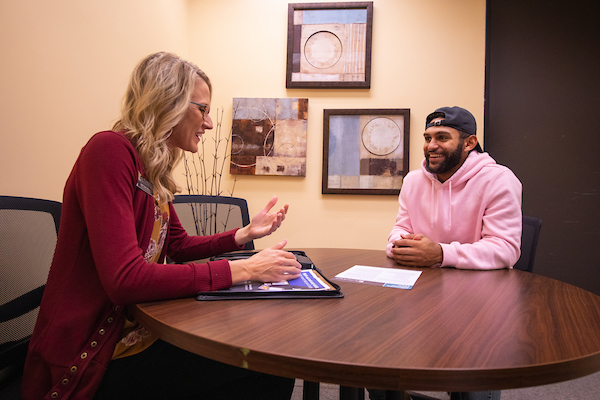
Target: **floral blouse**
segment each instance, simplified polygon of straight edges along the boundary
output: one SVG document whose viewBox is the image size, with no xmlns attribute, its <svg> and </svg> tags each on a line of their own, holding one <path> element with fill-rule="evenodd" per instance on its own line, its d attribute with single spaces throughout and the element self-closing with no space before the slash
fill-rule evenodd
<svg viewBox="0 0 600 400">
<path fill-rule="evenodd" d="M 137 354 L 147 348 L 156 341 L 158 337 L 141 326 L 132 316 L 128 316 L 125 322 L 120 341 L 116 345 L 112 358 L 112 360 Z M 144 253 L 144 259 L 148 262 L 157 262 L 163 249 L 167 233 L 169 221 L 169 207 L 168 203 L 159 204 L 159 202 L 155 200 L 154 227 L 148 247 Z"/>
</svg>

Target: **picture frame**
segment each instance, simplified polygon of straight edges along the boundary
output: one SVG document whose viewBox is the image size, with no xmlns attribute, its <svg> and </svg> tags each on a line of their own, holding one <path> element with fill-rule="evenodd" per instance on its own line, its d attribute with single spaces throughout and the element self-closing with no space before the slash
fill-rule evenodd
<svg viewBox="0 0 600 400">
<path fill-rule="evenodd" d="M 287 176 L 306 177 L 307 150 L 308 98 L 233 98 L 233 104 L 231 140 L 230 174 L 234 175 L 273 176 Z"/>
<path fill-rule="evenodd" d="M 399 195 L 404 177 L 408 173 L 409 161 L 410 109 L 325 109 L 323 120 L 323 151 L 322 194 L 389 195 Z"/>
<path fill-rule="evenodd" d="M 332 3 L 292 3 L 288 5 L 288 28 L 286 88 L 334 88 L 369 89 L 371 84 L 371 65 L 373 2 L 336 2 Z"/>
</svg>

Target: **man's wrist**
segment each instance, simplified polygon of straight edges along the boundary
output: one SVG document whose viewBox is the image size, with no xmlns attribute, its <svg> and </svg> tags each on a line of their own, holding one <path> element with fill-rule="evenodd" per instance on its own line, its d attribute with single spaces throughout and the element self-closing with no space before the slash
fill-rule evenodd
<svg viewBox="0 0 600 400">
<path fill-rule="evenodd" d="M 453 252 L 452 246 L 451 246 L 447 244 L 437 243 L 440 247 L 440 267 L 447 266 L 449 266 L 448 262 L 450 262 L 452 258 L 454 253 Z"/>
<path fill-rule="evenodd" d="M 442 244 L 436 243 L 437 251 L 436 249 L 436 254 L 430 266 L 431 267 L 441 267 L 443 263 L 443 249 L 441 245 Z"/>
</svg>

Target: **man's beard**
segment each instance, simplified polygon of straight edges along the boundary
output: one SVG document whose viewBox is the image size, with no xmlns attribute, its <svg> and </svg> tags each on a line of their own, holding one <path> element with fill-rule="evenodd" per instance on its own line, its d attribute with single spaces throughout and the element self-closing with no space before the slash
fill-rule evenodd
<svg viewBox="0 0 600 400">
<path fill-rule="evenodd" d="M 431 167 L 429 163 L 429 158 L 430 154 L 427 152 L 425 152 L 426 162 L 425 166 L 428 171 L 433 174 L 442 174 L 447 172 L 451 170 L 459 164 L 461 160 L 462 154 L 462 150 L 464 142 L 464 139 L 461 139 L 455 150 L 449 154 L 445 151 L 442 152 L 442 154 L 445 158 L 443 162 L 436 167 Z"/>
</svg>

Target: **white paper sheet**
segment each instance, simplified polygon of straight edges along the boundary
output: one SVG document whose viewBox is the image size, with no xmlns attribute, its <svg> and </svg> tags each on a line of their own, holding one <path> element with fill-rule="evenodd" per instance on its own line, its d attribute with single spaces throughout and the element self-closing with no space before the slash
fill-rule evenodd
<svg viewBox="0 0 600 400">
<path fill-rule="evenodd" d="M 398 268 L 386 268 L 358 265 L 356 265 L 335 276 L 335 279 L 346 281 L 380 285 L 384 287 L 390 287 L 404 289 L 412 289 L 417 280 L 420 276 L 422 271 L 402 269 Z"/>
</svg>

